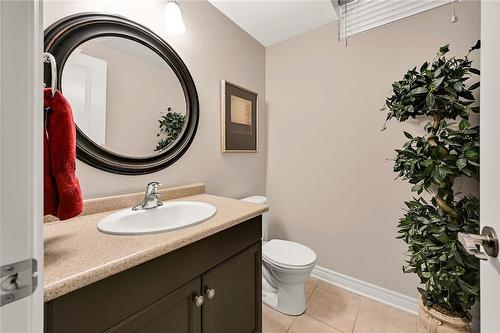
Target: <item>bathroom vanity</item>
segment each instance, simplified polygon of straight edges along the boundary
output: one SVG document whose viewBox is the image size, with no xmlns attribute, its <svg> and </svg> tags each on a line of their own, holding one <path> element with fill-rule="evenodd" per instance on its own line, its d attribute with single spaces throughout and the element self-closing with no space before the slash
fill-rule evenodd
<svg viewBox="0 0 500 333">
<path fill-rule="evenodd" d="M 44 229 L 44 269 L 45 333 L 109 332 L 230 333 L 261 332 L 261 216 L 268 206 L 205 194 L 203 183 L 156 192 L 159 183 L 149 183 L 146 195 L 140 193 L 88 200 L 84 204 L 84 215 L 67 221 L 46 223 Z M 186 65 L 175 50 L 157 34 L 137 22 L 113 14 L 95 13 L 81 13 L 59 19 L 44 31 L 44 49 L 52 55 L 57 65 L 57 75 L 47 72 L 45 76 L 47 87 L 52 74 L 57 79 L 57 88 L 65 94 L 72 107 L 77 128 L 76 154 L 78 159 L 95 168 L 121 175 L 143 175 L 162 170 L 178 160 L 188 149 L 196 133 L 199 116 L 199 102 L 195 83 Z M 160 233 L 155 233 L 160 225 L 169 225 Z M 131 212 L 132 207 L 143 211 L 138 215 Z M 140 230 L 143 234 L 131 235 L 131 230 Z M 115 214 L 111 213 L 120 209 L 128 210 Z M 80 75 L 82 69 L 89 74 Z"/>
<path fill-rule="evenodd" d="M 267 206 L 251 204 L 236 200 L 201 193 L 178 199 L 205 202 L 217 206 L 217 214 L 209 220 L 188 228 L 154 235 L 120 236 L 103 234 L 96 229 L 96 223 L 110 212 L 105 212 L 88 215 L 62 222 L 47 223 L 45 229 L 46 262 L 45 267 L 45 332 L 51 333 L 62 332 L 186 332 L 234 333 L 261 332 L 261 214 L 267 210 Z M 194 193 L 203 186 L 191 188 Z"/>
</svg>

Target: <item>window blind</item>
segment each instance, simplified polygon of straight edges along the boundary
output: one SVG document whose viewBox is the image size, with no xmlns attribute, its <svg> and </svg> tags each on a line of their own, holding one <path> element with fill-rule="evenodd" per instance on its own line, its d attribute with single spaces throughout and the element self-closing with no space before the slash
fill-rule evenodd
<svg viewBox="0 0 500 333">
<path fill-rule="evenodd" d="M 452 2 L 455 0 L 356 0 L 348 2 L 350 0 L 341 0 L 340 5 L 338 0 L 331 0 L 335 7 L 339 18 L 339 39 L 343 39 L 347 37 L 355 35 L 408 17 Z"/>
</svg>

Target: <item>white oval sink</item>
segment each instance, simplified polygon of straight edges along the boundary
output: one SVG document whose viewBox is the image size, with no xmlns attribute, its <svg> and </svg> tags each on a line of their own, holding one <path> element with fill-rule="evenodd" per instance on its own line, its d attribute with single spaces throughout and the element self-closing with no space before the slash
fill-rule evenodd
<svg viewBox="0 0 500 333">
<path fill-rule="evenodd" d="M 208 203 L 188 201 L 167 202 L 156 208 L 134 211 L 131 209 L 125 209 L 108 215 L 99 221 L 96 228 L 103 233 L 118 235 L 134 235 L 158 233 L 168 231 L 184 228 L 200 223 L 212 217 L 216 214 L 216 207 Z"/>
</svg>

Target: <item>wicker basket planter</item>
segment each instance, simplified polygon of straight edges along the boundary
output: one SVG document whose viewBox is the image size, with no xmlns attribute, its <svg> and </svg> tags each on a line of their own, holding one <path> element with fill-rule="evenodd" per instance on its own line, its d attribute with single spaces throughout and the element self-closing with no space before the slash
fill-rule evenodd
<svg viewBox="0 0 500 333">
<path fill-rule="evenodd" d="M 420 299 L 420 306 L 418 318 L 418 333 L 471 333 L 469 322 L 465 319 L 456 317 L 452 317 L 434 309 L 424 306 Z"/>
</svg>

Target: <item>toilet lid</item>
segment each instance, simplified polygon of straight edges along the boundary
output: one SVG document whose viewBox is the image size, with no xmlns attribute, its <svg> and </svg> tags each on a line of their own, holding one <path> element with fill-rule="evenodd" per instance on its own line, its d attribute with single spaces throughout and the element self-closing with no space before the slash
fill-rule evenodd
<svg viewBox="0 0 500 333">
<path fill-rule="evenodd" d="M 315 263 L 316 259 L 316 255 L 315 252 L 306 246 L 301 244 L 284 240 L 274 239 L 265 243 L 262 248 L 263 259 L 278 266 L 285 267 L 300 268 L 309 266 Z"/>
<path fill-rule="evenodd" d="M 258 196 L 251 196 L 243 199 L 241 200 L 245 201 L 258 204 L 267 204 L 268 201 L 266 197 L 256 195 Z"/>
</svg>

